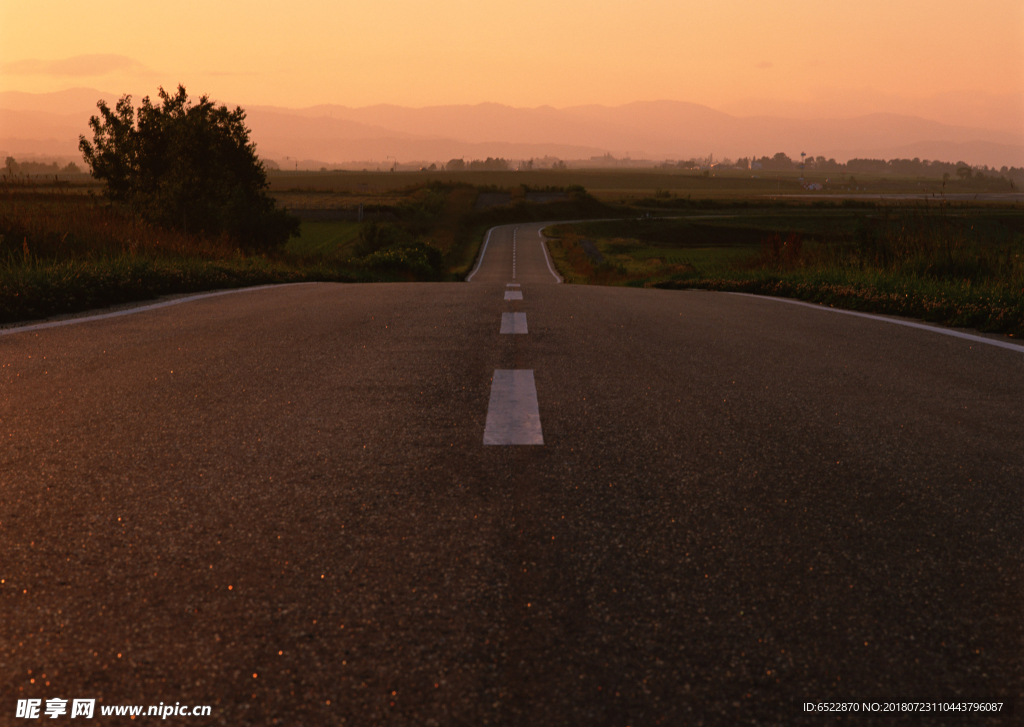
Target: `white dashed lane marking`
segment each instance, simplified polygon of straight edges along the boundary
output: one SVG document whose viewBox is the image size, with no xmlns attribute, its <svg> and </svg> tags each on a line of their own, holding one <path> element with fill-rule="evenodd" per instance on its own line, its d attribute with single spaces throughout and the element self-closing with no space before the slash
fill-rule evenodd
<svg viewBox="0 0 1024 727">
<path fill-rule="evenodd" d="M 504 295 L 504 300 L 522 300 L 523 298 L 522 292 L 517 290 L 510 291 L 506 291 Z"/>
<path fill-rule="evenodd" d="M 522 286 L 518 283 L 509 283 L 505 286 L 508 288 L 513 287 L 517 288 Z"/>
<path fill-rule="evenodd" d="M 483 445 L 544 445 L 539 413 L 539 408 L 533 370 L 521 369 L 495 370 L 493 378 L 483 440 Z"/>
<path fill-rule="evenodd" d="M 502 314 L 500 334 L 528 334 L 526 312 L 519 312 L 511 313 L 507 312 Z"/>
</svg>

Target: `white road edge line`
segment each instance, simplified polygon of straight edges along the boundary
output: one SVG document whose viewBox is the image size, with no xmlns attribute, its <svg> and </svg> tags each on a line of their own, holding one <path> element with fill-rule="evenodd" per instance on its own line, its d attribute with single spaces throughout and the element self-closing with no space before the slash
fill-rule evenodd
<svg viewBox="0 0 1024 727">
<path fill-rule="evenodd" d="M 487 233 L 483 247 L 481 250 L 477 263 L 475 267 L 466 278 L 466 282 L 471 282 L 472 277 L 478 272 L 482 264 L 487 248 L 491 234 L 497 226 L 496 226 L 489 229 Z"/>
<path fill-rule="evenodd" d="M 483 445 L 544 445 L 539 413 L 539 408 L 533 370 L 519 369 L 494 371 L 483 440 Z"/>
<path fill-rule="evenodd" d="M 854 316 L 904 326 L 959 338 L 1024 353 L 1024 345 L 1010 343 L 952 330 L 910 321 L 895 319 L 883 316 L 854 311 L 784 298 L 736 292 L 728 292 L 728 294 L 792 304 L 810 308 L 817 310 Z"/>
<path fill-rule="evenodd" d="M 538 236 L 541 240 L 542 248 L 549 271 L 555 279 L 557 283 L 563 283 L 564 281 L 553 268 L 552 262 L 542 234 L 544 227 L 554 224 L 558 224 L 558 222 L 548 222 L 542 224 L 538 231 Z M 491 234 L 498 226 L 489 229 L 475 267 L 466 278 L 466 282 L 470 282 L 475 275 L 480 269 L 486 253 Z M 513 251 L 513 267 L 515 267 L 515 251 Z M 515 246 L 516 231 L 518 227 L 513 229 Z M 514 270 L 513 275 L 514 280 L 516 276 Z"/>
<path fill-rule="evenodd" d="M 257 286 L 199 294 L 175 299 L 158 303 L 135 307 L 107 313 L 36 324 L 24 326 L 0 329 L 0 336 L 88 322 L 129 315 L 176 305 L 201 299 L 239 293 L 301 285 L 313 285 L 317 282 L 300 282 L 281 284 Z"/>
<path fill-rule="evenodd" d="M 526 312 L 503 312 L 501 321 L 500 334 L 528 334 Z"/>
<path fill-rule="evenodd" d="M 541 238 L 541 245 L 549 271 L 553 276 L 557 283 L 564 283 L 563 279 L 559 276 L 552 266 L 552 262 L 550 258 L 549 252 L 546 246 L 546 239 L 541 235 L 541 231 L 543 228 L 538 229 L 538 234 Z"/>
</svg>

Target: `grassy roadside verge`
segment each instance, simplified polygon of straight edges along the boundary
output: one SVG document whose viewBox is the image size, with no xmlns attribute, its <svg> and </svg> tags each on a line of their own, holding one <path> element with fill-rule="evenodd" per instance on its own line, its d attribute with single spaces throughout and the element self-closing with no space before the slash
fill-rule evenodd
<svg viewBox="0 0 1024 727">
<path fill-rule="evenodd" d="M 288 248 L 266 254 L 247 254 L 236 248 L 228 238 L 185 233 L 153 226 L 123 206 L 111 205 L 90 195 L 42 189 L 32 184 L 0 186 L 0 323 L 7 324 L 156 298 L 165 295 L 295 282 L 347 282 L 407 280 L 408 273 L 350 262 L 333 252 L 358 231 L 344 228 L 344 238 L 318 239 L 314 228 L 311 239 L 295 238 Z"/>
<path fill-rule="evenodd" d="M 671 220 L 643 219 L 555 226 L 548 232 L 558 237 L 549 245 L 556 265 L 567 282 L 672 289 L 703 289 L 784 297 L 857 311 L 894 315 L 1016 337 L 1024 336 L 1024 213 L 1015 208 L 950 212 L 890 209 L 852 218 L 820 217 L 820 211 L 808 210 L 804 214 L 698 217 Z"/>
<path fill-rule="evenodd" d="M 1013 337 L 1024 337 L 1024 296 L 1003 289 L 879 274 L 868 275 L 837 271 L 813 271 L 785 274 L 766 272 L 728 277 L 683 277 L 655 283 L 650 287 L 665 289 L 697 289 L 748 293 L 789 298 L 862 312 L 902 316 L 954 327 L 970 328 L 985 332 L 1000 333 Z"/>
<path fill-rule="evenodd" d="M 135 254 L 89 260 L 33 261 L 0 267 L 0 323 L 12 323 L 83 311 L 131 302 L 150 300 L 165 295 L 296 282 L 358 282 L 386 279 L 361 271 L 345 270 L 327 265 L 294 266 L 257 257 L 213 261 L 196 258 L 146 258 Z"/>
</svg>

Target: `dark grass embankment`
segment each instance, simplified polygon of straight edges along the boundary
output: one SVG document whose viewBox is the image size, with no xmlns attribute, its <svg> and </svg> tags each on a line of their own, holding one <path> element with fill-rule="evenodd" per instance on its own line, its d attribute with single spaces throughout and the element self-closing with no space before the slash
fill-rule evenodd
<svg viewBox="0 0 1024 727">
<path fill-rule="evenodd" d="M 115 257 L 100 257 L 82 261 L 70 260 L 58 262 L 31 260 L 23 264 L 0 266 L 0 324 L 39 319 L 60 314 L 84 311 L 132 302 L 149 300 L 165 295 L 297 282 L 351 282 L 377 280 L 382 278 L 357 271 L 344 271 L 328 266 L 295 266 L 259 258 L 246 258 L 211 261 L 188 257 L 151 259 L 141 255 L 122 255 Z"/>
<path fill-rule="evenodd" d="M 378 280 L 391 277 L 352 268 L 333 261 L 282 255 L 244 255 L 226 239 L 184 234 L 151 226 L 126 210 L 87 195 L 41 191 L 26 185 L 0 187 L 0 323 L 23 321 L 181 293 L 289 282 Z"/>
<path fill-rule="evenodd" d="M 374 198 L 366 190 L 349 200 L 335 199 L 335 213 L 353 220 L 360 205 L 366 220 L 401 228 L 402 236 L 437 249 L 442 255 L 441 279 L 462 280 L 472 265 L 487 229 L 495 225 L 556 219 L 580 219 L 635 214 L 600 202 L 592 197 L 581 187 L 533 188 L 520 184 L 510 188 L 480 187 L 461 182 L 433 181 L 425 182 L 423 176 L 413 176 L 421 182 L 407 186 L 391 186 Z M 510 203 L 479 209 L 476 203 L 481 192 L 504 192 Z M 349 193 L 327 187 L 332 181 L 339 184 L 346 179 L 345 175 L 321 178 L 324 188 L 316 191 L 340 195 Z M 346 250 L 355 259 L 368 252 L 355 243 Z M 553 198 L 542 202 L 529 199 L 531 193 Z M 409 175 L 394 175 L 398 179 L 408 181 Z M 295 194 L 314 194 L 307 190 L 296 190 Z M 321 213 L 326 208 L 316 207 Z"/>
<path fill-rule="evenodd" d="M 591 223 L 564 228 L 555 258 L 569 281 L 679 289 L 692 288 L 780 296 L 860 311 L 903 316 L 941 324 L 1015 336 L 1024 336 L 1024 211 L 1012 206 L 956 207 L 873 207 L 850 219 L 810 209 L 788 221 L 793 232 L 780 232 L 783 217 L 758 213 L 741 218 L 624 221 L 615 223 Z M 608 259 L 601 265 L 585 254 L 579 241 L 589 235 Z M 760 238 L 759 244 L 751 244 L 752 234 Z"/>
<path fill-rule="evenodd" d="M 698 289 L 737 292 L 789 298 L 857 311 L 902 316 L 955 327 L 972 328 L 983 332 L 1000 333 L 1015 337 L 1024 336 L 1024 294 L 993 286 L 975 286 L 927 279 L 909 278 L 885 273 L 859 274 L 853 271 L 822 271 L 787 273 L 759 271 L 720 277 L 678 277 L 672 280 L 655 283 L 653 287 L 668 289 Z"/>
</svg>

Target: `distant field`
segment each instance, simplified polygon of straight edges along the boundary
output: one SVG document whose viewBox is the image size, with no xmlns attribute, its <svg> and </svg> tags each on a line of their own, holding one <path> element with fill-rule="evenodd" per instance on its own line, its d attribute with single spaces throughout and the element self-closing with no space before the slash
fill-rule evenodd
<svg viewBox="0 0 1024 727">
<path fill-rule="evenodd" d="M 770 179 L 756 179 L 746 175 L 730 174 L 713 177 L 690 171 L 639 169 L 602 169 L 596 170 L 474 171 L 452 172 L 276 172 L 270 176 L 271 190 L 275 194 L 287 191 L 325 192 L 346 192 L 353 195 L 385 193 L 435 181 L 508 189 L 521 185 L 536 188 L 580 185 L 596 196 L 603 197 L 618 194 L 654 193 L 659 190 L 679 191 L 770 192 L 784 188 L 799 191 L 798 175 L 784 175 L 785 181 L 781 183 L 774 176 Z"/>
<path fill-rule="evenodd" d="M 289 239 L 286 250 L 290 254 L 305 257 L 315 256 L 345 258 L 351 253 L 351 246 L 357 241 L 360 226 L 359 222 L 330 222 L 302 221 L 300 237 Z"/>
<path fill-rule="evenodd" d="M 801 182 L 801 172 L 780 172 L 725 170 L 719 172 L 653 168 L 631 169 L 585 169 L 514 171 L 355 172 L 343 171 L 315 172 L 273 172 L 268 175 L 270 191 L 280 204 L 292 209 L 324 209 L 353 208 L 361 204 L 395 204 L 407 197 L 411 190 L 434 181 L 472 185 L 487 190 L 511 190 L 522 185 L 537 190 L 552 187 L 581 186 L 601 201 L 634 203 L 647 197 L 662 205 L 669 205 L 678 200 L 721 200 L 736 201 L 785 197 L 802 197 L 806 199 L 855 198 L 878 201 L 879 195 L 946 196 L 951 199 L 974 201 L 974 197 L 1011 197 L 1014 192 L 1007 183 L 996 178 L 987 178 L 984 182 L 955 180 L 904 178 L 887 175 L 806 173 Z M 99 192 L 103 186 L 86 174 L 61 175 L 56 185 L 53 178 L 40 177 L 30 182 L 37 189 L 59 187 L 69 193 Z M 804 185 L 823 184 L 824 190 L 807 190 Z M 1016 200 L 1024 203 L 1024 196 L 1017 193 Z"/>
<path fill-rule="evenodd" d="M 984 182 L 950 180 L 943 186 L 943 180 L 899 178 L 886 175 L 859 175 L 807 173 L 801 182 L 801 172 L 775 172 L 726 170 L 721 172 L 659 169 L 571 169 L 567 170 L 425 172 L 275 172 L 269 176 L 271 191 L 282 203 L 295 208 L 336 205 L 347 206 L 371 198 L 392 194 L 434 181 L 469 184 L 484 188 L 510 189 L 522 185 L 535 189 L 580 185 L 601 201 L 631 201 L 651 196 L 663 202 L 675 199 L 738 199 L 797 195 L 856 196 L 883 194 L 941 195 L 1008 194 L 1013 191 L 1006 182 L 996 179 Z M 825 190 L 806 190 L 804 184 L 825 184 Z"/>
<path fill-rule="evenodd" d="M 715 220 L 723 224 L 712 225 L 705 215 L 677 219 L 629 219 L 556 225 L 547 229 L 546 234 L 557 238 L 549 247 L 567 283 L 642 284 L 688 272 L 710 274 L 744 260 L 753 259 L 759 252 L 764 230 L 727 224 L 735 220 L 735 216 L 725 215 Z"/>
</svg>

